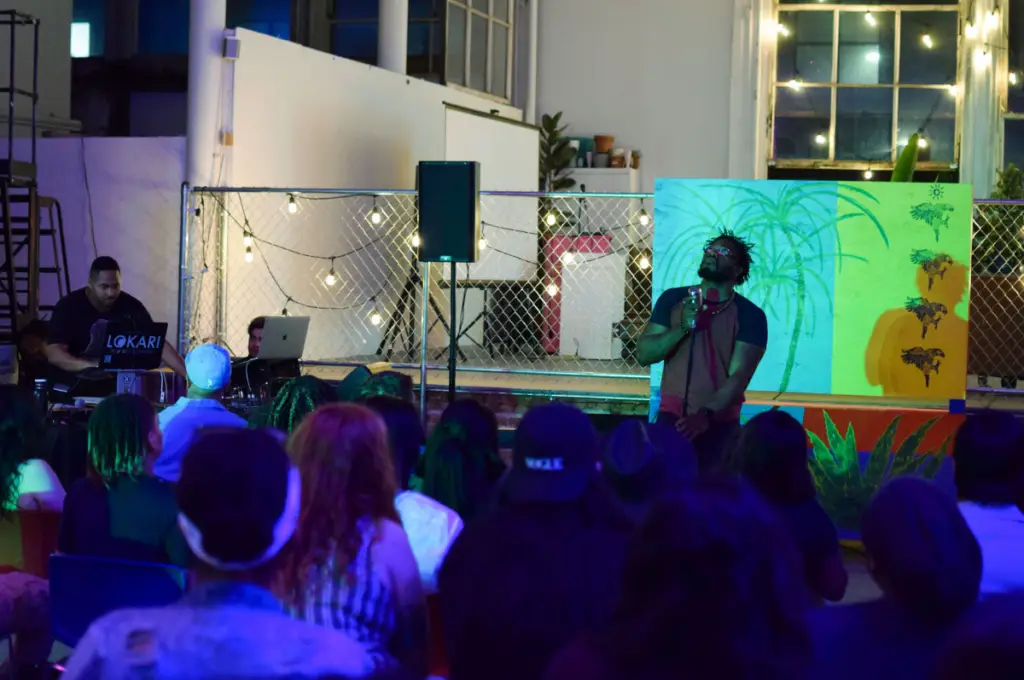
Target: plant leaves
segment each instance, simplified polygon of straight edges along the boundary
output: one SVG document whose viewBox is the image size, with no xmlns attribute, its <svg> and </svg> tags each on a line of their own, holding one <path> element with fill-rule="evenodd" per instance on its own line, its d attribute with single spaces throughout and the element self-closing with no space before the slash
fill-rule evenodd
<svg viewBox="0 0 1024 680">
<path fill-rule="evenodd" d="M 838 467 L 838 463 L 829 448 L 820 438 L 817 434 L 808 430 L 808 436 L 812 445 L 812 451 L 814 459 L 827 471 L 830 469 L 834 470 Z"/>
<path fill-rule="evenodd" d="M 937 417 L 923 423 L 901 443 L 894 456 L 888 477 L 891 478 L 903 475 L 914 470 L 921 465 L 921 459 L 918 451 L 922 441 L 933 425 L 938 421 Z"/>
<path fill-rule="evenodd" d="M 845 442 L 828 413 L 823 410 L 823 416 L 829 447 L 834 455 L 841 471 L 848 469 L 850 465 L 850 461 L 846 456 L 846 449 Z"/>
<path fill-rule="evenodd" d="M 876 486 L 882 482 L 889 467 L 892 454 L 893 441 L 902 416 L 897 415 L 892 421 L 875 444 L 870 453 L 864 475 L 866 484 Z"/>
</svg>

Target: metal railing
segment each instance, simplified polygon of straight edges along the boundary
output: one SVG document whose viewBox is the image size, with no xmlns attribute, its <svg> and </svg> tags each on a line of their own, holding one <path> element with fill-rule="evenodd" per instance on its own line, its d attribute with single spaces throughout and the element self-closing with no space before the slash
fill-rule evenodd
<svg viewBox="0 0 1024 680">
<path fill-rule="evenodd" d="M 181 283 L 179 301 L 181 348 L 216 340 L 238 353 L 246 346 L 246 329 L 253 316 L 287 314 L 312 317 L 304 358 L 311 363 L 345 366 L 387 360 L 402 368 L 446 368 L 452 286 L 449 265 L 419 263 L 415 191 L 378 191 L 184 187 L 182 197 Z M 458 370 L 573 377 L 647 379 L 650 373 L 635 362 L 635 341 L 650 313 L 653 194 L 483 192 L 481 199 L 482 229 L 479 260 L 473 265 L 457 265 L 455 290 Z M 1024 368 L 1024 201 L 977 201 L 975 210 L 968 369 L 984 392 L 1013 389 Z M 428 328 L 425 352 L 421 343 L 424 317 Z"/>
</svg>

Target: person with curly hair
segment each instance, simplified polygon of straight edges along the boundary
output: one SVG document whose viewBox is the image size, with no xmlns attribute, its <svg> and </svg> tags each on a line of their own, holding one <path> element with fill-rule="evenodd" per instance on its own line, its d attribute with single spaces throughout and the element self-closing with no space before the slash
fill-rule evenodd
<svg viewBox="0 0 1024 680">
<path fill-rule="evenodd" d="M 688 437 L 695 446 L 701 471 L 713 470 L 721 465 L 724 454 L 731 446 L 740 429 L 739 415 L 745 392 L 766 350 L 768 331 L 766 314 L 754 303 L 734 290 L 747 280 L 753 263 L 753 244 L 727 229 L 706 242 L 698 273 L 700 284 L 669 288 L 660 295 L 637 347 L 637 359 L 642 366 L 664 363 L 657 419 L 676 427 Z"/>
<path fill-rule="evenodd" d="M 623 574 L 621 596 L 607 628 L 583 636 L 555 657 L 545 676 L 546 680 L 668 680 L 682 677 L 691 680 L 790 680 L 806 677 L 812 661 L 812 645 L 806 621 L 809 601 L 802 579 L 797 553 L 782 522 L 756 491 L 737 478 L 704 477 L 688 490 L 656 502 L 628 548 Z"/>
<path fill-rule="evenodd" d="M 388 447 L 388 434 L 383 420 L 365 406 L 353 404 L 329 404 L 316 409 L 289 437 L 287 450 L 302 479 L 301 509 L 298 524 L 280 575 L 280 590 L 286 605 L 298 619 L 343 631 L 370 650 L 382 668 L 400 665 L 422 676 L 426 674 L 427 644 L 427 619 L 425 599 L 415 558 L 395 508 L 396 479 Z"/>
<path fill-rule="evenodd" d="M 282 386 L 267 410 L 250 419 L 250 427 L 268 427 L 289 434 L 297 428 L 304 418 L 321 406 L 339 401 L 336 391 L 329 383 L 313 376 L 306 375 L 291 380 Z"/>
<path fill-rule="evenodd" d="M 162 449 L 162 437 L 154 407 L 143 397 L 132 394 L 121 394 L 104 399 L 91 414 L 88 425 L 88 474 L 71 487 L 65 501 L 58 543 L 59 551 L 67 554 L 145 562 L 168 563 L 186 566 L 188 551 L 177 525 L 177 509 L 173 484 L 153 477 L 153 466 Z"/>
<path fill-rule="evenodd" d="M 499 454 L 499 440 L 497 420 L 493 412 L 472 399 L 463 399 L 454 402 L 447 407 L 427 440 L 424 454 L 420 459 L 416 476 L 409 487 L 435 500 L 454 511 L 468 524 L 479 519 L 495 506 L 498 483 L 508 469 Z"/>
</svg>

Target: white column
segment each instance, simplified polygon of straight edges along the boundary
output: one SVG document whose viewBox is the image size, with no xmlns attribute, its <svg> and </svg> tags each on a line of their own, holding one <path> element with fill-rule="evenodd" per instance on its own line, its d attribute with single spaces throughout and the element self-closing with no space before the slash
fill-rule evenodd
<svg viewBox="0 0 1024 680">
<path fill-rule="evenodd" d="M 408 0 L 379 0 L 378 53 L 378 66 L 391 71 L 402 74 L 407 74 L 409 6 Z"/>
<path fill-rule="evenodd" d="M 735 0 L 734 6 L 732 58 L 730 84 L 730 122 L 728 176 L 732 179 L 765 179 L 767 175 L 767 131 L 768 105 L 773 78 L 771 72 L 777 36 L 774 26 L 772 0 Z"/>
<path fill-rule="evenodd" d="M 527 90 L 525 106 L 525 119 L 527 123 L 536 124 L 537 118 L 537 92 L 538 70 L 539 22 L 539 0 L 528 0 L 529 6 L 529 56 L 527 66 Z"/>
<path fill-rule="evenodd" d="M 965 15 L 961 72 L 965 74 L 960 93 L 962 100 L 960 171 L 960 182 L 972 184 L 975 198 L 990 197 L 995 181 L 995 174 L 1002 157 L 1002 125 L 1000 105 L 1007 78 L 1006 3 L 999 0 L 975 0 L 973 14 Z"/>
<path fill-rule="evenodd" d="M 226 27 L 226 0 L 190 0 L 190 22 L 188 68 L 186 163 L 186 180 L 193 186 L 213 186 L 217 180 L 218 153 L 220 145 L 221 121 L 219 117 L 221 92 L 223 87 L 223 45 Z"/>
</svg>

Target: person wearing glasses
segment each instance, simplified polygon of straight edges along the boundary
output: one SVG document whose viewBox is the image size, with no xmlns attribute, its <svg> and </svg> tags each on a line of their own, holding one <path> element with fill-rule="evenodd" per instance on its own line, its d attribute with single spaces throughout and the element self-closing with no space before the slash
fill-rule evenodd
<svg viewBox="0 0 1024 680">
<path fill-rule="evenodd" d="M 751 269 L 753 245 L 730 231 L 722 231 L 706 243 L 698 274 L 700 285 L 669 288 L 659 298 L 637 346 L 637 357 L 643 367 L 665 362 L 657 421 L 671 424 L 690 439 L 696 449 L 699 469 L 703 473 L 718 468 L 740 429 L 740 413 L 745 391 L 765 352 L 768 332 L 766 314 L 755 304 L 734 290 L 747 280 Z"/>
</svg>

